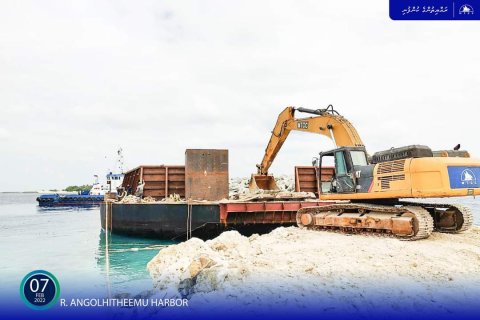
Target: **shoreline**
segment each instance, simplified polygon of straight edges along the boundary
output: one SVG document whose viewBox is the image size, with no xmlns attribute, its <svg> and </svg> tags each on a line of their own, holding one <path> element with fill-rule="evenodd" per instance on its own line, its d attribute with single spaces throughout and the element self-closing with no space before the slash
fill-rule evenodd
<svg viewBox="0 0 480 320">
<path fill-rule="evenodd" d="M 392 311 L 408 308 L 414 313 L 443 308 L 447 311 L 459 311 L 475 302 L 480 292 L 480 226 L 461 234 L 450 234 L 434 233 L 430 238 L 414 242 L 404 241 L 395 238 L 372 235 L 349 235 L 333 232 L 301 230 L 295 227 L 277 229 L 268 234 L 245 237 L 234 231 L 226 232 L 213 240 L 203 241 L 195 238 L 163 249 L 147 265 L 157 291 L 160 296 L 188 297 L 191 306 L 207 304 L 222 304 L 224 308 L 240 308 L 253 309 L 274 307 L 305 308 L 313 303 L 320 308 L 334 307 L 367 314 L 380 308 Z"/>
</svg>

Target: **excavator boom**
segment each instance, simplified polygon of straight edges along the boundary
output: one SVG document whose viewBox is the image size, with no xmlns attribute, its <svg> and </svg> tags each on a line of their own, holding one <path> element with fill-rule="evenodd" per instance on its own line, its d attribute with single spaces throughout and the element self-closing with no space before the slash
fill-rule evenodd
<svg viewBox="0 0 480 320">
<path fill-rule="evenodd" d="M 356 130 L 350 122 L 333 109 L 330 104 L 327 108 L 314 110 L 310 109 L 289 107 L 285 108 L 279 115 L 273 130 L 263 158 L 260 164 L 257 165 L 257 175 L 252 175 L 249 186 L 250 190 L 264 189 L 265 190 L 278 190 L 274 177 L 268 174 L 269 169 L 288 136 L 291 131 L 300 131 L 321 134 L 333 140 L 335 146 L 363 146 L 363 142 Z M 304 118 L 295 118 L 295 111 L 312 114 L 315 116 Z"/>
<path fill-rule="evenodd" d="M 350 122 L 335 111 L 331 105 L 325 109 L 312 110 L 312 109 L 288 107 L 283 110 L 279 115 L 263 157 L 261 164 L 257 165 L 258 170 L 257 174 L 264 175 L 268 175 L 268 170 L 289 134 L 293 130 L 321 134 L 333 140 L 334 144 L 339 147 L 344 146 L 363 146 L 363 142 L 356 130 Z M 316 116 L 305 118 L 295 118 L 295 111 L 313 114 Z"/>
</svg>

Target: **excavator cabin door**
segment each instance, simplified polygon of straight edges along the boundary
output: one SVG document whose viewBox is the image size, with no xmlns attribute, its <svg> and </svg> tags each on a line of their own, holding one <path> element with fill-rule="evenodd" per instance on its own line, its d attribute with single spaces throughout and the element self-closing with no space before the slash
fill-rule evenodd
<svg viewBox="0 0 480 320">
<path fill-rule="evenodd" d="M 320 169 L 319 171 L 321 176 L 322 165 L 326 166 L 334 164 L 335 172 L 330 182 L 322 183 L 322 193 L 355 193 L 357 188 L 356 183 L 355 171 L 358 165 L 367 165 L 367 160 L 364 148 L 360 147 L 344 147 L 330 151 L 320 153 L 319 165 Z"/>
<path fill-rule="evenodd" d="M 353 177 L 352 166 L 349 160 L 350 160 L 346 151 L 345 150 L 335 151 L 335 163 L 336 187 L 337 193 L 351 193 L 355 192 L 355 183 Z"/>
</svg>

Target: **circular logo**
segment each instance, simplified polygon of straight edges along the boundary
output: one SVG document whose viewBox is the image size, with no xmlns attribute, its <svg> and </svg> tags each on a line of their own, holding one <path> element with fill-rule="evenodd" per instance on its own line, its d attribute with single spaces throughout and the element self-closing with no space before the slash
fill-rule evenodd
<svg viewBox="0 0 480 320">
<path fill-rule="evenodd" d="M 468 169 L 465 169 L 461 174 L 461 183 L 463 184 L 472 185 L 476 184 L 476 177 L 472 170 Z"/>
<path fill-rule="evenodd" d="M 32 309 L 41 310 L 47 309 L 53 306 L 59 298 L 60 292 L 60 286 L 58 281 L 55 276 L 49 272 L 42 270 L 35 270 L 26 275 L 23 279 L 20 286 L 20 294 L 25 304 Z"/>
</svg>

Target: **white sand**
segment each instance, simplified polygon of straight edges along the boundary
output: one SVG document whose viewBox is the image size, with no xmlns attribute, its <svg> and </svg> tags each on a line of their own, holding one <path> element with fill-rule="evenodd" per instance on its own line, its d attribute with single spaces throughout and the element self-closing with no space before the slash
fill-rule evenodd
<svg viewBox="0 0 480 320">
<path fill-rule="evenodd" d="M 295 227 L 277 229 L 269 234 L 247 238 L 233 231 L 224 233 L 217 238 L 205 242 L 195 238 L 183 243 L 163 249 L 147 266 L 160 296 L 181 296 L 180 292 L 189 297 L 191 307 L 221 301 L 226 308 L 240 307 L 245 308 L 262 306 L 275 308 L 286 307 L 308 308 L 311 303 L 327 311 L 340 303 L 343 312 L 362 313 L 366 315 L 372 310 L 383 308 L 421 313 L 433 307 L 448 312 L 460 311 L 463 306 L 475 302 L 480 292 L 480 228 L 476 227 L 466 233 L 455 235 L 435 233 L 427 239 L 413 242 L 378 236 L 348 235 L 338 233 L 301 230 Z"/>
</svg>

